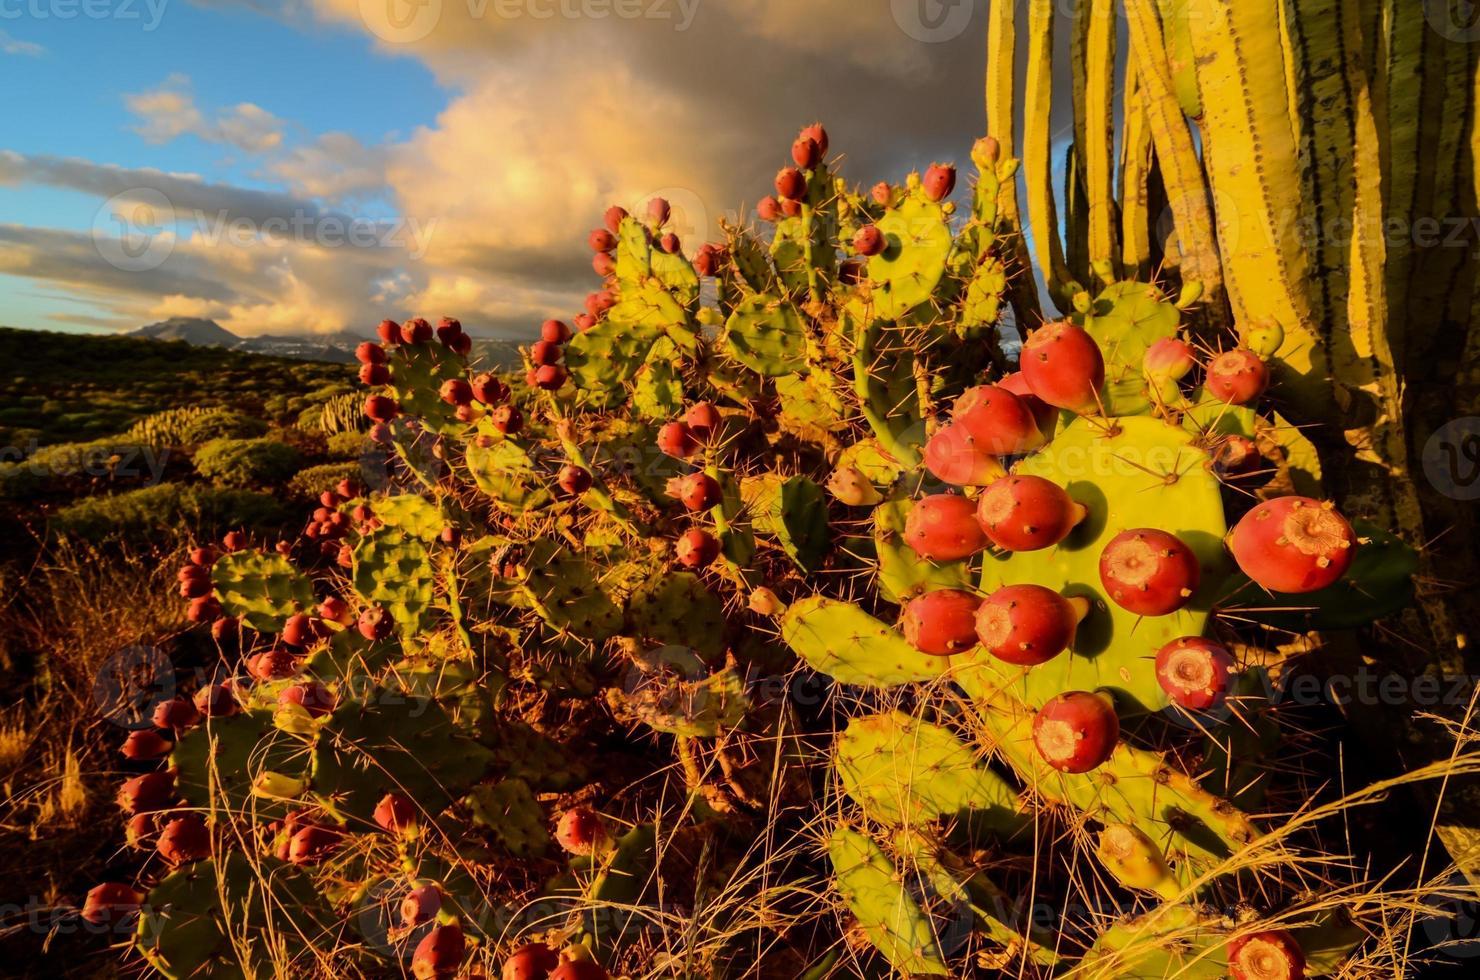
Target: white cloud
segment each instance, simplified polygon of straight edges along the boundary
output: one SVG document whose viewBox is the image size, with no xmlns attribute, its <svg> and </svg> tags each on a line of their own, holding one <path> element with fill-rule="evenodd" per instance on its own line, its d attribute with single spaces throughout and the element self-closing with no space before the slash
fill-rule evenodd
<svg viewBox="0 0 1480 980">
<path fill-rule="evenodd" d="M 142 121 L 133 129 L 149 143 L 162 144 L 188 134 L 212 142 L 232 145 L 250 153 L 259 154 L 277 148 L 283 141 L 283 121 L 268 111 L 251 103 L 241 103 L 218 112 L 214 118 L 209 118 L 196 106 L 189 78 L 173 73 L 156 89 L 125 96 L 125 105 Z"/>
<path fill-rule="evenodd" d="M 0 53 L 11 55 L 37 57 L 46 53 L 46 49 L 42 45 L 13 38 L 5 30 L 0 30 Z"/>
</svg>

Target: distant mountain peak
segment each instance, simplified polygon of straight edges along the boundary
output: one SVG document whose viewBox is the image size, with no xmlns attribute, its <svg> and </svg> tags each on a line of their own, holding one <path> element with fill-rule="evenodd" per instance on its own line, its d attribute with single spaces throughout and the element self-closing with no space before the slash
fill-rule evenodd
<svg viewBox="0 0 1480 980">
<path fill-rule="evenodd" d="M 190 317 L 173 317 L 156 323 L 141 327 L 129 333 L 128 336 L 151 339 L 184 341 L 193 345 L 231 347 L 237 344 L 240 338 L 210 319 Z"/>
</svg>

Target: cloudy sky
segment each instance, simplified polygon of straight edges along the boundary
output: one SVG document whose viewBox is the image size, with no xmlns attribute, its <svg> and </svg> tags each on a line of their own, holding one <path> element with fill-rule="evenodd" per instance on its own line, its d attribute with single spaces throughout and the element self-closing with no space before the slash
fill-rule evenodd
<svg viewBox="0 0 1480 980">
<path fill-rule="evenodd" d="M 174 315 L 206 316 L 243 335 L 371 329 L 382 317 L 458 315 L 478 335 L 525 337 L 548 315 L 572 315 L 595 283 L 583 238 L 610 202 L 635 207 L 656 193 L 674 202 L 687 248 L 718 234 L 718 222 L 765 194 L 800 125 L 825 120 L 848 177 L 867 184 L 940 159 L 964 160 L 983 128 L 982 89 L 987 0 L 1 0 L 0 86 L 7 94 L 0 155 L 0 324 L 47 329 L 120 330 Z"/>
</svg>

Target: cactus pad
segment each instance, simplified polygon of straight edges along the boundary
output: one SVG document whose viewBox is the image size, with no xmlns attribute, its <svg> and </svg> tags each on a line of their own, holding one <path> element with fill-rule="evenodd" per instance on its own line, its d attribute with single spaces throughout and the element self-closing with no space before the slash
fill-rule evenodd
<svg viewBox="0 0 1480 980">
<path fill-rule="evenodd" d="M 748 297 L 739 304 L 726 323 L 724 337 L 727 351 L 737 360 L 754 371 L 767 376 L 781 376 L 795 373 L 806 366 L 806 332 L 801 316 L 791 302 L 769 295 L 761 294 Z"/>
<path fill-rule="evenodd" d="M 356 591 L 366 603 L 384 606 L 398 623 L 406 627 L 413 627 L 419 624 L 433 602 L 435 577 L 426 547 L 417 539 L 398 529 L 387 527 L 365 536 L 354 550 L 354 584 Z"/>
<path fill-rule="evenodd" d="M 948 974 L 929 919 L 916 900 L 902 887 L 900 874 L 886 853 L 866 835 L 846 826 L 838 826 L 828 839 L 828 854 L 834 870 L 837 887 L 867 937 L 898 973 L 909 976 Z"/>
<path fill-rule="evenodd" d="M 312 606 L 314 602 L 313 583 L 282 556 L 275 553 L 245 551 L 225 555 L 218 559 L 211 571 L 211 578 L 223 610 L 228 615 L 238 617 L 254 629 L 264 632 L 279 632 L 289 617 Z"/>
</svg>

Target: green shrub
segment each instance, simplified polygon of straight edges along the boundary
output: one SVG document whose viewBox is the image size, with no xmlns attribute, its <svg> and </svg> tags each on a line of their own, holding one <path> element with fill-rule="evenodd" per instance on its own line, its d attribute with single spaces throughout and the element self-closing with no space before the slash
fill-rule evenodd
<svg viewBox="0 0 1480 980">
<path fill-rule="evenodd" d="M 366 453 L 373 445 L 365 434 L 359 432 L 352 431 L 337 433 L 328 437 L 326 441 L 326 452 L 329 457 L 338 460 L 348 460 L 357 459 Z"/>
<path fill-rule="evenodd" d="M 59 510 L 53 517 L 50 527 L 54 532 L 78 535 L 96 539 L 110 536 L 146 538 L 157 537 L 162 529 L 184 528 L 203 536 L 211 536 L 236 527 L 267 531 L 279 528 L 292 517 L 283 504 L 266 494 L 242 490 L 184 486 L 168 483 L 134 491 L 86 498 Z"/>
<path fill-rule="evenodd" d="M 347 479 L 358 482 L 363 482 L 362 470 L 358 463 L 332 463 L 312 467 L 302 470 L 293 476 L 288 485 L 289 492 L 297 497 L 316 498 L 325 491 L 334 489 L 341 481 Z"/>
<path fill-rule="evenodd" d="M 206 416 L 221 415 L 226 413 L 215 412 L 196 406 L 169 409 L 147 416 L 135 423 L 126 431 L 125 438 L 133 442 L 153 446 L 180 446 L 199 441 L 191 438 L 191 427 Z"/>
<path fill-rule="evenodd" d="M 254 439 L 263 435 L 268 431 L 268 423 L 260 419 L 223 411 L 206 412 L 183 427 L 184 443 L 194 445 L 225 439 L 234 440 Z"/>
<path fill-rule="evenodd" d="M 282 483 L 300 468 L 302 457 L 297 449 L 272 439 L 260 438 L 256 439 L 217 439 L 200 446 L 194 456 L 194 464 L 199 474 L 221 486 L 236 487 L 270 486 Z"/>
</svg>

